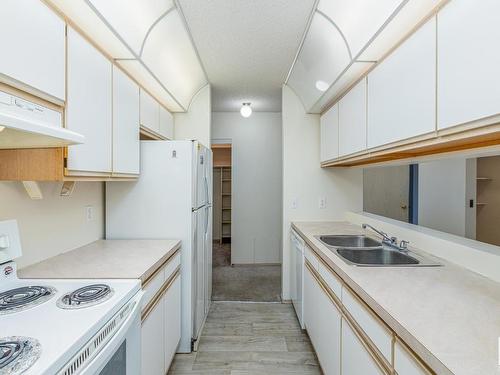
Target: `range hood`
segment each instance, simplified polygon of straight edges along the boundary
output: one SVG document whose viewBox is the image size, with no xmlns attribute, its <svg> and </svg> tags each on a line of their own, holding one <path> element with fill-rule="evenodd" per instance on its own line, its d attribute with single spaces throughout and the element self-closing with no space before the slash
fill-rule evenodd
<svg viewBox="0 0 500 375">
<path fill-rule="evenodd" d="M 62 147 L 70 145 L 83 143 L 85 139 L 83 135 L 68 130 L 62 127 L 62 113 L 58 111 L 45 107 L 8 93 L 0 91 L 0 149 L 41 148 L 45 148 Z"/>
</svg>

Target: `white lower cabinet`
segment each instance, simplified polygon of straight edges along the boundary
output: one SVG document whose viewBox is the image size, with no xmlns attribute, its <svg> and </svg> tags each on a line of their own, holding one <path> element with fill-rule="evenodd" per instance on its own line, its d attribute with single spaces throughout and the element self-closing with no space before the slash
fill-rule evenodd
<svg viewBox="0 0 500 375">
<path fill-rule="evenodd" d="M 160 300 L 142 323 L 142 344 L 141 348 L 142 356 L 141 358 L 142 368 L 141 374 L 161 375 L 165 374 L 166 370 L 165 363 L 165 335 L 162 334 L 165 320 L 165 304 Z"/>
<path fill-rule="evenodd" d="M 398 341 L 396 341 L 394 348 L 394 367 L 398 375 L 430 375 L 431 373 L 406 347 L 405 345 Z"/>
<path fill-rule="evenodd" d="M 347 319 L 343 319 L 342 322 L 342 375 L 384 375 L 385 373 L 379 366 L 370 353 L 365 347 L 360 339 L 346 320 Z"/>
<path fill-rule="evenodd" d="M 166 374 L 177 350 L 181 335 L 181 282 L 180 273 L 176 271 L 181 255 L 177 255 L 164 266 L 148 283 L 144 288 L 145 293 L 145 301 L 143 307 L 142 338 L 142 370 L 141 374 L 156 375 L 162 375 Z M 159 283 L 162 279 L 164 283 Z"/>
<path fill-rule="evenodd" d="M 179 275 L 165 295 L 164 299 L 165 309 L 165 313 L 164 317 L 165 321 L 165 369 L 168 370 L 175 354 L 181 337 L 181 279 Z"/>
<path fill-rule="evenodd" d="M 331 300 L 312 275 L 310 270 L 306 269 L 305 276 L 305 295 L 306 301 L 305 306 L 308 306 L 308 314 L 306 326 L 312 343 L 315 349 L 323 371 L 327 375 L 340 375 L 341 339 L 341 314 L 337 306 Z"/>
</svg>

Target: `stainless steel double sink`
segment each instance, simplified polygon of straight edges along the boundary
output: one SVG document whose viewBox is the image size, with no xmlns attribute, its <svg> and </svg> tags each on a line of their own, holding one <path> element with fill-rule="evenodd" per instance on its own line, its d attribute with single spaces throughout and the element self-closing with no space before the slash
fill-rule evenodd
<svg viewBox="0 0 500 375">
<path fill-rule="evenodd" d="M 357 266 L 376 267 L 386 267 L 395 266 L 399 267 L 434 266 L 442 265 L 419 254 L 417 254 L 408 250 L 402 251 L 391 247 L 370 237 L 362 235 L 322 235 L 320 236 L 314 236 L 318 239 L 331 250 L 336 252 L 346 263 Z"/>
</svg>

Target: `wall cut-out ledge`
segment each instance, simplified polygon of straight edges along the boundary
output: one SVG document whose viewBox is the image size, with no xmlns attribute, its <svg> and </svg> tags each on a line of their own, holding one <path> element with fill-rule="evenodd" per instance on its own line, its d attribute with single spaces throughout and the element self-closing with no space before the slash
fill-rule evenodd
<svg viewBox="0 0 500 375">
<path fill-rule="evenodd" d="M 500 122 L 495 121 L 495 124 L 481 126 L 481 124 L 477 123 L 461 125 L 452 128 L 435 131 L 421 136 L 363 151 L 353 154 L 337 158 L 327 161 L 321 163 L 321 167 L 349 167 L 376 164 L 383 164 L 398 161 L 418 161 L 428 156 L 460 152 L 470 150 L 478 150 L 489 147 L 500 145 Z"/>
</svg>

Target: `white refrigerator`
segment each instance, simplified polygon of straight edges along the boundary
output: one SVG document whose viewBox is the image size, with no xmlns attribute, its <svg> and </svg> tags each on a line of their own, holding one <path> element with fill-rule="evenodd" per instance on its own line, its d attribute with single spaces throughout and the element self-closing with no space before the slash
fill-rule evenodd
<svg viewBox="0 0 500 375">
<path fill-rule="evenodd" d="M 141 141 L 141 168 L 139 180 L 132 182 L 106 182 L 106 239 L 178 239 L 182 240 L 181 257 L 181 282 L 182 298 L 181 339 L 178 352 L 189 353 L 195 346 L 210 306 L 212 285 L 212 151 L 196 141 Z"/>
</svg>

